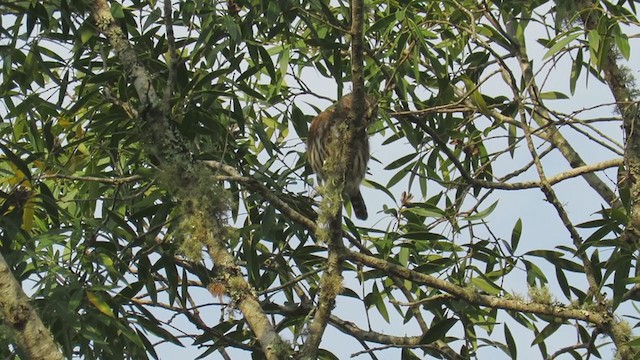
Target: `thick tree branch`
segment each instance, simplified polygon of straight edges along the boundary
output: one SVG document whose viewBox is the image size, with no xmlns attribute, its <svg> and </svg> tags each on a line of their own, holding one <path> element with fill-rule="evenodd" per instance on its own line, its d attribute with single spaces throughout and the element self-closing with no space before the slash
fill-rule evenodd
<svg viewBox="0 0 640 360">
<path fill-rule="evenodd" d="M 99 32 L 104 34 L 126 70 L 130 79 L 131 79 L 141 102 L 143 108 L 147 106 L 158 106 L 159 99 L 156 91 L 151 85 L 151 76 L 139 60 L 136 52 L 127 39 L 119 25 L 113 17 L 110 11 L 110 7 L 105 0 L 92 0 L 91 5 L 92 15 L 96 26 Z"/>
<path fill-rule="evenodd" d="M 640 236 L 640 132 L 637 128 L 640 124 L 638 112 L 638 105 L 634 100 L 628 85 L 633 82 L 629 75 L 617 64 L 616 52 L 610 42 L 607 48 L 603 49 L 604 53 L 600 67 L 604 75 L 605 83 L 609 86 L 623 119 L 623 125 L 625 136 L 625 152 L 624 159 L 626 169 L 628 173 L 622 185 L 629 187 L 631 206 L 627 233 L 637 240 Z M 599 25 L 598 17 L 601 12 L 597 8 L 599 3 L 589 0 L 582 0 L 574 2 L 586 31 L 596 30 Z M 635 356 L 628 344 L 628 335 L 620 324 L 616 323 L 606 332 L 612 338 L 618 349 L 618 356 L 622 359 L 629 359 Z"/>
<path fill-rule="evenodd" d="M 59 174 L 43 174 L 39 177 L 42 179 L 63 179 L 76 181 L 95 182 L 104 184 L 115 185 L 119 185 L 138 181 L 144 179 L 141 175 L 134 175 L 126 177 L 116 178 L 97 177 L 91 176 L 78 176 Z"/>
<path fill-rule="evenodd" d="M 576 250 L 580 248 L 584 242 L 577 230 L 571 221 L 566 211 L 547 180 L 533 141 L 531 132 L 527 130 L 528 128 L 526 121 L 527 115 L 519 95 L 515 94 L 519 107 L 519 111 L 525 134 L 527 145 L 535 163 L 536 169 L 540 177 L 541 189 L 547 200 L 555 209 L 564 226 L 569 232 Z M 554 125 L 546 121 L 549 117 L 547 111 L 542 102 L 532 69 L 532 64 L 527 55 L 524 43 L 518 39 L 514 29 L 510 29 L 509 36 L 513 45 L 513 50 L 516 54 L 528 90 L 529 96 L 534 104 L 534 111 L 542 116 L 533 114 L 533 118 L 541 128 L 545 128 L 552 131 L 551 135 L 564 142 L 564 138 L 559 135 Z M 596 309 L 603 314 L 608 314 L 611 310 L 600 290 L 600 285 L 596 277 L 596 271 L 587 253 L 582 252 L 577 255 L 582 262 L 585 276 L 589 285 L 587 301 L 595 297 Z M 617 320 L 611 319 L 598 327 L 605 333 L 610 335 L 620 350 L 625 345 L 619 338 L 621 328 Z M 605 192 L 598 191 L 601 195 L 608 194 L 610 198 L 614 193 L 607 187 Z M 620 200 L 608 202 L 613 206 L 621 206 Z M 599 190 L 591 182 L 593 189 Z M 568 147 L 567 143 L 561 147 Z"/>
<path fill-rule="evenodd" d="M 318 348 L 327 325 L 337 296 L 340 292 L 342 285 L 342 271 L 344 246 L 342 242 L 342 229 L 341 202 L 346 177 L 348 173 L 347 165 L 354 141 L 354 136 L 358 130 L 364 127 L 364 102 L 363 49 L 364 8 L 363 0 L 351 0 L 351 72 L 353 88 L 352 92 L 353 100 L 349 115 L 352 125 L 341 137 L 332 139 L 329 149 L 329 157 L 333 156 L 336 160 L 336 170 L 328 172 L 328 180 L 324 187 L 319 222 L 326 221 L 321 227 L 328 227 L 327 236 L 318 236 L 326 239 L 328 250 L 326 265 L 326 270 L 320 280 L 319 298 L 317 308 L 312 321 L 308 327 L 309 335 L 301 351 L 301 359 L 316 359 Z"/>
<path fill-rule="evenodd" d="M 152 85 L 150 74 L 140 61 L 134 49 L 124 35 L 119 25 L 112 16 L 108 3 L 104 0 L 93 0 L 91 6 L 93 18 L 98 29 L 108 40 L 133 83 L 141 103 L 141 114 L 149 128 L 149 141 L 166 165 L 183 178 L 181 180 L 190 184 L 198 182 L 198 176 L 203 175 L 186 147 L 186 143 L 174 127 L 166 106 L 160 100 L 155 89 Z M 213 218 L 213 214 L 199 216 L 203 228 L 197 230 L 210 236 L 207 242 L 208 252 L 216 266 L 226 270 L 225 282 L 226 290 L 242 313 L 249 326 L 256 336 L 267 359 L 281 359 L 286 351 L 286 346 L 277 333 L 261 307 L 253 290 L 244 278 L 232 255 L 228 252 L 222 238 L 210 235 L 218 232 L 216 227 L 221 226 Z M 197 197 L 201 194 L 189 194 L 188 189 L 182 195 L 186 197 Z M 207 200 L 215 202 L 216 198 Z"/>
<path fill-rule="evenodd" d="M 613 320 L 608 314 L 600 312 L 533 302 L 526 302 L 519 300 L 482 294 L 472 288 L 462 287 L 438 278 L 420 273 L 375 257 L 347 250 L 346 259 L 377 269 L 382 270 L 398 277 L 441 290 L 453 296 L 470 304 L 474 305 L 541 315 L 552 316 L 564 319 L 572 319 L 584 321 L 605 328 L 611 325 Z"/>
<path fill-rule="evenodd" d="M 364 60 L 364 0 L 351 0 L 351 28 L 350 32 L 351 40 L 351 75 L 353 102 L 350 115 L 354 122 L 356 128 L 362 128 L 365 126 L 364 121 L 364 99 L 365 95 L 364 72 L 363 68 Z"/>
<path fill-rule="evenodd" d="M 522 44 L 519 45 L 517 40 L 512 36 L 503 30 L 502 27 L 489 11 L 486 11 L 485 16 L 497 30 L 501 31 L 504 36 L 511 40 L 512 46 L 509 50 L 515 53 L 520 61 L 524 81 L 531 98 L 537 104 L 535 110 L 538 115 L 533 117 L 540 129 L 554 146 L 556 147 L 569 163 L 574 168 L 582 167 L 586 165 L 583 159 L 560 132 L 555 124 L 549 121 L 550 117 L 547 110 L 542 104 L 539 95 L 539 91 L 535 82 L 534 75 Z M 613 190 L 608 186 L 594 173 L 586 173 L 582 175 L 586 182 L 609 204 L 614 207 L 618 207 L 623 206 Z M 516 84 L 509 84 L 514 90 L 514 96 L 518 99 L 520 98 L 519 91 L 515 88 Z"/>
<path fill-rule="evenodd" d="M 424 121 L 412 116 L 404 115 L 410 120 L 420 127 L 421 130 L 428 134 L 458 170 L 463 178 L 472 185 L 490 189 L 515 190 L 537 188 L 541 186 L 541 181 L 531 181 L 511 183 L 503 182 L 495 182 L 474 178 L 466 169 L 455 154 L 449 148 L 446 143 L 439 135 L 439 134 L 430 127 Z M 565 180 L 614 167 L 617 167 L 623 164 L 623 159 L 613 159 L 598 163 L 574 168 L 546 179 L 551 186 Z M 522 129 L 529 129 L 523 125 Z"/>
<path fill-rule="evenodd" d="M 547 179 L 533 140 L 532 135 L 526 122 L 527 116 L 523 106 L 519 106 L 519 111 L 527 145 L 533 160 L 540 179 L 540 188 L 547 200 L 555 209 L 564 226 L 568 230 L 575 246 L 577 250 L 583 243 L 582 238 L 573 224 L 551 185 Z M 537 104 L 536 108 L 543 109 L 542 103 L 538 103 L 539 99 L 539 94 L 531 68 L 531 64 L 528 59 L 523 44 L 516 50 L 517 55 L 522 71 L 525 75 L 525 79 L 529 80 L 530 95 Z M 587 254 L 583 252 L 579 256 L 582 261 L 589 287 L 589 295 L 596 298 L 598 304 L 604 304 L 604 300 L 595 277 L 593 266 Z"/>
<path fill-rule="evenodd" d="M 17 347 L 24 351 L 28 358 L 34 360 L 51 360 L 64 359 L 51 333 L 44 325 L 36 312 L 31 305 L 28 298 L 13 275 L 9 266 L 2 255 L 0 253 L 0 314 L 3 322 L 11 332 L 15 338 Z"/>
<path fill-rule="evenodd" d="M 313 319 L 308 327 L 308 337 L 301 351 L 301 359 L 316 359 L 318 348 L 327 325 L 337 296 L 340 292 L 342 285 L 342 271 L 344 246 L 342 242 L 342 228 L 341 203 L 346 177 L 349 171 L 347 165 L 353 146 L 355 134 L 365 127 L 364 118 L 365 93 L 364 88 L 363 61 L 364 0 L 351 0 L 351 78 L 353 86 L 352 93 L 353 98 L 349 115 L 350 119 L 350 126 L 341 136 L 332 139 L 329 145 L 329 157 L 333 157 L 336 161 L 335 169 L 327 172 L 328 181 L 324 184 L 323 195 L 319 217 L 320 227 L 328 227 L 327 236 L 319 235 L 320 239 L 326 239 L 328 251 L 325 271 L 321 278 L 318 303 Z"/>
<path fill-rule="evenodd" d="M 305 227 L 313 234 L 315 235 L 318 229 L 317 224 L 307 217 L 294 209 L 280 197 L 254 178 L 243 176 L 233 167 L 214 161 L 204 161 L 203 163 L 209 167 L 227 175 L 217 175 L 215 178 L 222 181 L 232 181 L 242 185 L 251 191 L 260 194 L 263 198 L 280 211 L 283 215 Z M 402 280 L 395 276 L 390 276 L 395 286 L 399 288 L 410 303 L 414 300 L 413 295 L 404 285 Z M 413 315 L 418 323 L 423 332 L 428 329 L 418 305 L 410 307 Z M 368 255 L 372 255 L 368 249 L 360 244 L 347 233 L 343 233 L 343 236 L 348 238 L 361 252 Z"/>
</svg>

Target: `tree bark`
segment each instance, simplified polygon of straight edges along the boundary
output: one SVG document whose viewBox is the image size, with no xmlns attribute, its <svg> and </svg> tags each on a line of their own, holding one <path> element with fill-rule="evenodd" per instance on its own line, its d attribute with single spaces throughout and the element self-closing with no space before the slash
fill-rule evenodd
<svg viewBox="0 0 640 360">
<path fill-rule="evenodd" d="M 9 266 L 2 255 L 0 253 L 0 310 L 5 325 L 10 329 L 14 336 L 16 341 L 16 346 L 26 354 L 28 359 L 35 360 L 55 360 L 64 358 L 48 328 L 45 327 L 40 318 L 29 302 L 29 299 L 13 275 Z"/>
</svg>

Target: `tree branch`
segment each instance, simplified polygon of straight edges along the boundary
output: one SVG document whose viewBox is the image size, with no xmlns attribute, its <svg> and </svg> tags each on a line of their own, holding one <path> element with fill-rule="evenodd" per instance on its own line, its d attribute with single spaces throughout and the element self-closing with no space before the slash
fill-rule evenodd
<svg viewBox="0 0 640 360">
<path fill-rule="evenodd" d="M 554 208 L 558 216 L 569 233 L 575 248 L 579 249 L 584 242 L 581 236 L 571 221 L 567 212 L 547 179 L 535 146 L 530 129 L 527 123 L 527 115 L 519 94 L 515 94 L 518 104 L 518 109 L 528 149 L 533 159 L 541 184 L 540 188 L 547 200 Z M 527 55 L 523 40 L 517 38 L 515 27 L 509 29 L 508 34 L 512 40 L 513 49 L 519 62 L 524 81 L 526 82 L 529 96 L 534 105 L 534 111 L 543 116 L 532 115 L 533 120 L 542 128 L 552 127 L 557 132 L 554 125 L 548 122 L 549 116 L 547 111 L 542 102 L 532 68 L 532 64 Z M 584 251 L 576 255 L 581 259 L 584 271 L 589 287 L 587 302 L 595 297 L 597 309 L 604 313 L 608 313 L 609 309 L 606 308 L 606 303 L 600 289 L 591 260 Z M 608 201 L 613 206 L 614 202 Z"/>
<path fill-rule="evenodd" d="M 640 131 L 638 131 L 638 103 L 632 102 L 633 96 L 628 86 L 632 83 L 633 78 L 617 64 L 616 53 L 611 42 L 607 47 L 603 49 L 604 53 L 600 67 L 604 74 L 605 83 L 609 86 L 623 119 L 623 125 L 625 136 L 625 152 L 624 156 L 625 166 L 628 173 L 623 185 L 629 189 L 631 205 L 627 234 L 631 234 L 633 238 L 637 240 L 640 234 Z M 581 0 L 574 3 L 586 30 L 591 31 L 597 29 L 600 21 L 596 17 L 600 12 L 596 10 L 600 3 L 590 0 Z M 634 353 L 627 343 L 629 339 L 628 334 L 617 321 L 606 332 L 613 340 L 618 350 L 618 356 L 622 359 L 629 359 L 633 357 Z"/>
<path fill-rule="evenodd" d="M 353 98 L 349 115 L 352 124 L 341 136 L 332 138 L 329 146 L 329 157 L 334 157 L 336 165 L 334 171 L 327 171 L 328 180 L 323 186 L 323 196 L 319 218 L 320 226 L 328 226 L 327 236 L 318 236 L 326 239 L 328 249 L 326 270 L 320 279 L 319 298 L 317 308 L 312 321 L 308 327 L 308 337 L 301 351 L 301 359 L 317 359 L 317 351 L 331 314 L 337 296 L 340 292 L 342 287 L 342 272 L 344 247 L 342 237 L 342 200 L 345 182 L 348 171 L 347 165 L 355 135 L 358 131 L 366 126 L 364 122 L 365 102 L 363 66 L 363 51 L 364 5 L 363 0 L 351 0 L 351 78 L 353 86 L 352 93 Z M 343 123 L 335 126 L 343 126 L 347 124 Z"/>
<path fill-rule="evenodd" d="M 120 184 L 135 182 L 144 179 L 141 175 L 134 175 L 126 177 L 118 178 L 110 178 L 87 176 L 79 176 L 59 174 L 43 174 L 39 176 L 42 179 L 63 179 L 77 181 L 95 182 L 104 184 L 115 185 L 122 185 Z"/>
<path fill-rule="evenodd" d="M 424 344 L 423 340 L 423 335 L 415 336 L 398 336 L 388 335 L 372 331 L 363 330 L 352 323 L 335 316 L 331 316 L 330 321 L 331 325 L 342 332 L 363 341 L 379 343 L 380 344 L 389 344 L 396 347 L 419 347 L 429 349 L 450 359 L 460 360 L 464 358 L 451 349 L 444 341 L 438 340 L 431 344 Z"/>
<path fill-rule="evenodd" d="M 564 319 L 574 319 L 588 322 L 597 326 L 604 327 L 609 326 L 613 320 L 610 316 L 605 313 L 561 306 L 554 306 L 547 304 L 532 302 L 526 302 L 518 300 L 482 294 L 471 288 L 462 287 L 451 283 L 447 281 L 399 266 L 375 257 L 347 250 L 346 259 L 377 269 L 382 270 L 398 277 L 441 290 L 473 305 L 509 310 L 540 315 L 554 316 Z"/>
<path fill-rule="evenodd" d="M 175 68 L 178 60 L 175 43 L 175 37 L 173 29 L 172 8 L 171 0 L 164 0 L 164 19 L 166 32 L 168 51 L 167 61 L 168 75 L 167 81 L 163 95 L 163 103 L 167 110 L 171 110 L 171 99 L 176 79 L 176 73 Z"/>
<path fill-rule="evenodd" d="M 471 175 L 453 152 L 441 138 L 437 132 L 416 117 L 405 115 L 413 122 L 419 126 L 421 130 L 428 134 L 458 170 L 463 178 L 472 185 L 478 186 L 491 189 L 514 190 L 537 188 L 541 186 L 541 181 L 530 181 L 513 183 L 499 182 L 494 182 L 475 178 Z M 546 179 L 551 186 L 565 180 L 614 167 L 617 167 L 623 164 L 623 159 L 613 159 L 594 164 L 577 167 Z M 523 125 L 523 129 L 528 128 Z"/>
<path fill-rule="evenodd" d="M 40 318 L 29 302 L 29 299 L 13 275 L 9 266 L 2 255 L 0 253 L 0 314 L 4 324 L 9 328 L 15 337 L 17 347 L 24 351 L 28 359 L 41 360 L 62 360 L 64 358 L 48 328 L 45 327 Z"/>
<path fill-rule="evenodd" d="M 535 110 L 540 116 L 533 117 L 540 129 L 554 146 L 559 150 L 573 168 L 581 167 L 587 165 L 578 153 L 560 132 L 555 124 L 549 121 L 550 117 L 547 110 L 542 106 L 538 90 L 530 64 L 526 55 L 516 39 L 511 35 L 507 33 L 489 11 L 485 10 L 485 17 L 492 25 L 511 41 L 511 46 L 509 50 L 515 53 L 519 59 L 521 65 L 523 78 L 532 99 L 537 105 Z M 605 184 L 596 174 L 590 173 L 586 173 L 582 176 L 588 184 L 609 204 L 614 207 L 618 207 L 623 206 L 614 191 Z M 521 99 L 518 90 L 514 88 L 514 95 L 516 99 Z M 498 114 L 494 109 L 492 116 Z M 509 84 L 513 88 L 516 84 Z"/>
<path fill-rule="evenodd" d="M 253 191 L 257 193 L 280 211 L 283 215 L 305 227 L 314 234 L 317 232 L 318 228 L 316 223 L 304 215 L 293 208 L 279 196 L 273 192 L 263 184 L 254 178 L 243 176 L 234 168 L 228 165 L 212 160 L 201 161 L 206 166 L 213 170 L 223 172 L 227 176 L 216 176 L 216 180 L 227 181 L 232 181 L 242 184 Z"/>
<path fill-rule="evenodd" d="M 190 193 L 191 185 L 196 184 L 202 173 L 195 163 L 181 135 L 174 127 L 166 106 L 160 100 L 155 89 L 152 85 L 150 74 L 140 61 L 134 49 L 124 35 L 120 27 L 111 14 L 107 0 L 93 0 L 91 3 L 92 15 L 99 31 L 105 35 L 133 83 L 141 103 L 141 114 L 149 127 L 149 139 L 165 164 L 182 178 L 178 179 L 189 184 L 181 195 L 186 198 L 199 197 L 203 195 Z M 232 255 L 228 251 L 225 244 L 220 236 L 210 236 L 220 232 L 217 227 L 221 226 L 214 218 L 213 213 L 198 217 L 202 229 L 197 230 L 209 237 L 206 241 L 207 250 L 214 263 L 222 269 L 226 269 L 225 282 L 226 290 L 242 313 L 249 326 L 256 336 L 267 359 L 280 360 L 286 352 L 287 345 L 281 339 L 264 312 L 253 290 L 244 278 Z M 208 199 L 215 203 L 216 199 Z"/>
</svg>

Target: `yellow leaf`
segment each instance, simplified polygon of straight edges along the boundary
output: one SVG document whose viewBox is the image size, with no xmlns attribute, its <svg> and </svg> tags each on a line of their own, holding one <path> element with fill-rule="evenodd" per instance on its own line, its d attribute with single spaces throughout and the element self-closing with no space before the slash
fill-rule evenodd
<svg viewBox="0 0 640 360">
<path fill-rule="evenodd" d="M 58 119 L 58 123 L 60 126 L 65 128 L 70 126 L 71 124 L 71 122 L 65 117 L 61 117 L 59 118 Z"/>
<path fill-rule="evenodd" d="M 77 139 L 78 138 L 83 138 L 84 136 L 84 131 L 81 126 L 78 126 L 75 130 Z"/>
<path fill-rule="evenodd" d="M 17 184 L 21 182 L 23 178 L 17 176 L 13 176 L 8 178 L 7 177 L 6 183 L 12 185 L 13 185 Z"/>
<path fill-rule="evenodd" d="M 114 316 L 113 312 L 109 305 L 100 297 L 94 293 L 90 291 L 87 291 L 87 297 L 90 303 L 94 305 L 100 312 L 108 316 L 113 318 Z"/>
<path fill-rule="evenodd" d="M 35 213 L 34 208 L 34 203 L 30 200 L 24 205 L 23 210 L 23 216 L 22 229 L 27 232 L 30 232 L 33 226 L 34 214 Z"/>
<path fill-rule="evenodd" d="M 84 144 L 81 143 L 77 146 L 77 150 L 81 153 L 85 155 L 90 155 L 90 153 L 86 146 Z"/>
</svg>

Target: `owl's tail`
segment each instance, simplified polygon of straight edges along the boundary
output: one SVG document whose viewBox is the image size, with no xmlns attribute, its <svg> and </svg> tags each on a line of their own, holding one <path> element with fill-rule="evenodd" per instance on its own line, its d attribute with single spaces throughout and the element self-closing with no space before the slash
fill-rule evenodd
<svg viewBox="0 0 640 360">
<path fill-rule="evenodd" d="M 356 193 L 349 197 L 355 214 L 358 219 L 362 220 L 366 220 L 368 217 L 368 215 L 365 203 L 361 193 L 359 189 L 358 189 Z"/>
</svg>

